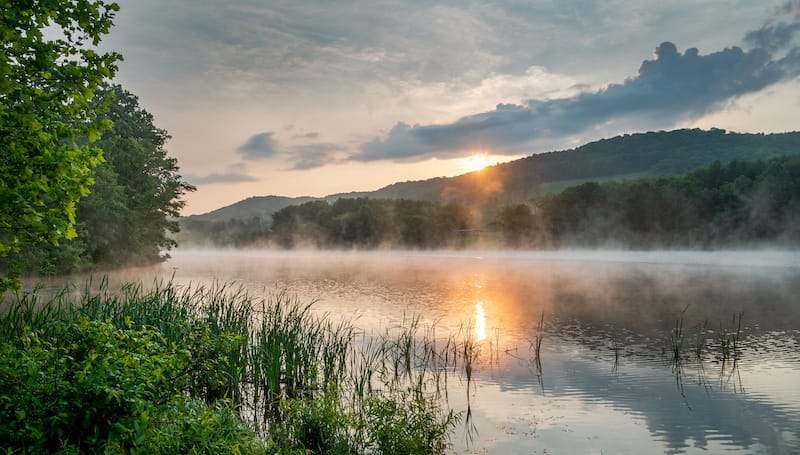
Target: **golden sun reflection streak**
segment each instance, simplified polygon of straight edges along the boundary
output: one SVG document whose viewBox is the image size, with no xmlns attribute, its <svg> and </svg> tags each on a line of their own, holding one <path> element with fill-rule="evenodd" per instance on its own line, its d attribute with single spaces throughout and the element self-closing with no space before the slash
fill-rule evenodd
<svg viewBox="0 0 800 455">
<path fill-rule="evenodd" d="M 486 327 L 485 314 L 482 301 L 478 301 L 475 306 L 475 335 L 477 341 L 483 341 L 486 337 Z"/>
</svg>

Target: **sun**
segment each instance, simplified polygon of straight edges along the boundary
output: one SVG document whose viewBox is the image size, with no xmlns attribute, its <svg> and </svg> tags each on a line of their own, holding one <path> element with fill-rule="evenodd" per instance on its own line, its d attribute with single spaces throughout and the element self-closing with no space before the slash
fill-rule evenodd
<svg viewBox="0 0 800 455">
<path fill-rule="evenodd" d="M 492 160 L 485 154 L 475 154 L 461 160 L 461 168 L 469 172 L 478 171 L 483 169 L 489 166 L 496 164 L 496 161 Z"/>
</svg>

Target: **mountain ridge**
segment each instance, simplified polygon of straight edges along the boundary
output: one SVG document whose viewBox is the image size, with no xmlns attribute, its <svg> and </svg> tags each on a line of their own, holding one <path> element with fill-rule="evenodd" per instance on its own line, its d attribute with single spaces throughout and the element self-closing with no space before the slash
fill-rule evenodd
<svg viewBox="0 0 800 455">
<path fill-rule="evenodd" d="M 253 196 L 207 213 L 189 216 L 182 219 L 214 221 L 253 217 L 268 218 L 276 211 L 287 206 L 317 200 L 332 201 L 341 198 L 410 199 L 495 207 L 505 204 L 524 201 L 560 190 L 567 186 L 587 181 L 619 180 L 643 177 L 658 177 L 684 174 L 717 161 L 724 163 L 736 160 L 765 160 L 776 156 L 800 153 L 800 132 L 768 133 L 739 133 L 713 128 L 708 130 L 692 129 L 625 134 L 590 142 L 574 148 L 537 154 L 452 177 L 437 177 L 420 180 L 397 182 L 372 191 L 337 193 L 321 197 Z"/>
</svg>

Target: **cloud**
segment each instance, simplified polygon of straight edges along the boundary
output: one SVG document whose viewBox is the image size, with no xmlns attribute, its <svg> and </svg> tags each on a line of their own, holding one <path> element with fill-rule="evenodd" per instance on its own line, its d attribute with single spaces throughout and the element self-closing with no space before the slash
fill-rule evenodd
<svg viewBox="0 0 800 455">
<path fill-rule="evenodd" d="M 337 154 L 345 149 L 340 146 L 329 143 L 314 143 L 290 147 L 288 153 L 294 164 L 292 170 L 306 170 L 321 167 L 338 161 Z"/>
<path fill-rule="evenodd" d="M 300 139 L 317 139 L 320 137 L 320 133 L 316 132 L 305 132 L 307 133 L 298 134 L 294 136 L 295 138 Z"/>
<path fill-rule="evenodd" d="M 800 29 L 800 0 L 792 0 L 776 8 L 774 13 L 760 29 L 746 33 L 745 42 L 753 46 L 765 49 L 771 51 L 775 51 L 790 45 L 795 35 Z"/>
<path fill-rule="evenodd" d="M 278 153 L 277 144 L 273 137 L 274 133 L 270 132 L 263 132 L 252 136 L 242 145 L 238 149 L 244 158 L 250 160 L 255 160 L 269 158 L 274 156 Z"/>
<path fill-rule="evenodd" d="M 288 160 L 291 164 L 290 170 L 306 170 L 320 167 L 340 161 L 339 156 L 346 149 L 338 144 L 318 142 L 295 145 L 279 145 L 274 132 L 263 132 L 252 136 L 242 145 L 237 149 L 245 160 L 259 160 L 277 158 Z M 320 133 L 312 132 L 294 135 L 294 139 L 308 140 L 318 138 Z M 230 174 L 212 174 L 221 178 L 229 176 L 234 180 L 238 173 Z"/>
<path fill-rule="evenodd" d="M 563 139 L 595 129 L 608 127 L 625 128 L 669 127 L 682 120 L 696 118 L 722 107 L 732 99 L 800 75 L 800 48 L 793 44 L 799 28 L 797 0 L 784 5 L 784 14 L 765 23 L 763 27 L 746 35 L 745 41 L 753 46 L 749 51 L 736 46 L 702 56 L 696 48 L 688 48 L 681 54 L 673 42 L 663 42 L 656 48 L 654 58 L 643 61 L 636 76 L 598 90 L 558 99 L 529 100 L 518 104 L 498 104 L 494 110 L 463 117 L 451 123 L 436 125 L 411 125 L 401 122 L 396 124 L 384 138 L 376 138 L 364 144 L 351 158 L 358 161 L 390 160 L 397 161 L 416 161 L 433 157 L 450 158 L 468 155 L 478 150 L 488 150 L 494 154 L 518 154 L 535 144 L 554 139 Z"/>
<path fill-rule="evenodd" d="M 192 184 L 202 184 L 225 183 L 253 182 L 258 180 L 257 178 L 241 173 L 231 172 L 233 173 L 214 173 L 203 176 L 189 175 L 185 176 L 186 180 Z"/>
</svg>

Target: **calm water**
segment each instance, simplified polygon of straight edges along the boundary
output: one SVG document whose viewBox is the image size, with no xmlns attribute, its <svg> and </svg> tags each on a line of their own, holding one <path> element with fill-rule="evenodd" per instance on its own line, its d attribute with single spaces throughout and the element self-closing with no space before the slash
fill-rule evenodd
<svg viewBox="0 0 800 455">
<path fill-rule="evenodd" d="M 142 279 L 173 276 L 177 284 L 234 282 L 259 295 L 287 291 L 304 301 L 317 300 L 316 311 L 355 319 L 358 327 L 377 332 L 401 323 L 411 314 L 420 315 L 423 324 L 436 324 L 437 334 L 469 327 L 481 345 L 481 355 L 471 388 L 457 378 L 448 383 L 448 404 L 457 410 L 471 409 L 470 428 L 460 428 L 453 439 L 453 453 L 561 453 L 565 454 L 662 453 L 800 453 L 800 253 L 768 252 L 688 253 L 572 252 L 526 253 L 459 252 L 447 253 L 180 252 L 158 269 L 140 269 L 114 275 L 111 280 Z M 677 320 L 683 318 L 687 356 L 676 364 L 668 343 Z M 723 357 L 719 335 L 738 329 L 734 316 L 743 315 L 736 359 Z M 533 340 L 543 314 L 544 328 L 539 362 L 534 361 Z M 700 361 L 691 351 L 702 323 L 707 324 Z"/>
</svg>

